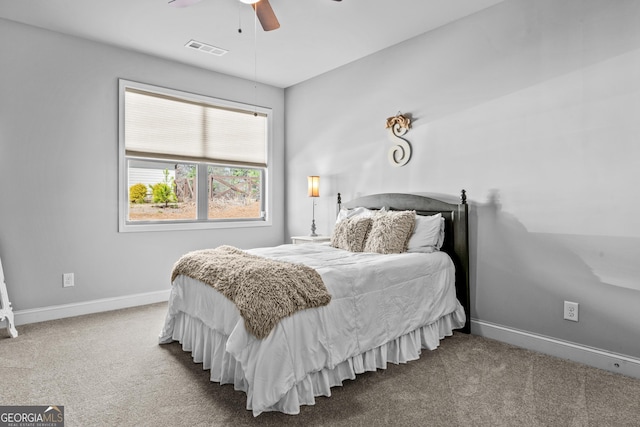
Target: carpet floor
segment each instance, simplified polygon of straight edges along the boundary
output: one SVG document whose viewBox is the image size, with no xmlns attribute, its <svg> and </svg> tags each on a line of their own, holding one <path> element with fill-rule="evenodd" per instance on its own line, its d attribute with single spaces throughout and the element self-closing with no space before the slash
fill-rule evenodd
<svg viewBox="0 0 640 427">
<path fill-rule="evenodd" d="M 246 408 L 246 394 L 209 381 L 209 374 L 175 343 L 159 346 L 157 340 L 166 310 L 166 302 L 128 309 L 20 326 L 18 338 L 10 339 L 5 329 L 0 330 L 0 405 L 64 405 L 66 426 L 282 426 L 290 425 L 321 426 L 566 426 L 640 426 L 640 380 L 622 376 L 473 335 L 456 334 L 444 340 L 436 351 L 424 351 L 420 359 L 403 365 L 389 365 L 387 369 L 366 373 L 333 389 L 331 398 L 318 397 L 315 405 L 302 407 L 300 415 L 292 416 L 276 413 L 265 413 L 256 418 Z"/>
</svg>

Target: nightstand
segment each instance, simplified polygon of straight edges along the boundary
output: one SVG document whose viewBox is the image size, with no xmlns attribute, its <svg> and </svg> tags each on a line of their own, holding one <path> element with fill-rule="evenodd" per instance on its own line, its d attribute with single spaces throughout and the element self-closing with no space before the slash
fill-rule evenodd
<svg viewBox="0 0 640 427">
<path fill-rule="evenodd" d="M 330 242 L 331 238 L 328 236 L 322 236 L 318 235 L 320 236 L 295 236 L 291 237 L 293 245 L 294 244 L 320 243 L 329 242 Z"/>
</svg>

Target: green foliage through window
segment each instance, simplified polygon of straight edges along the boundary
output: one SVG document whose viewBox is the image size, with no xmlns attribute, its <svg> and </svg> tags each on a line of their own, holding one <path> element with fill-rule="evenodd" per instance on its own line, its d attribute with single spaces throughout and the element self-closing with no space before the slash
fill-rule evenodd
<svg viewBox="0 0 640 427">
<path fill-rule="evenodd" d="M 131 186 L 129 190 L 129 199 L 131 203 L 144 203 L 147 193 L 147 188 L 143 183 L 138 183 Z"/>
<path fill-rule="evenodd" d="M 177 198 L 175 193 L 173 189 L 174 183 L 174 179 L 169 177 L 169 173 L 166 168 L 163 173 L 164 173 L 164 181 L 151 186 L 152 191 L 153 203 L 164 203 L 166 208 L 170 202 L 173 203 L 177 202 Z"/>
</svg>

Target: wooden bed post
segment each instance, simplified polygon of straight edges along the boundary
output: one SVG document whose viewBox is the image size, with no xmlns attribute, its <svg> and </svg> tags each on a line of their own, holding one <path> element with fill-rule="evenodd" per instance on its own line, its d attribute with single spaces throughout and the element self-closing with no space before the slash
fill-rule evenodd
<svg viewBox="0 0 640 427">
<path fill-rule="evenodd" d="M 456 217 L 454 221 L 454 252 L 458 255 L 460 266 L 459 265 L 460 274 L 456 274 L 456 281 L 457 297 L 459 301 L 463 306 L 467 317 L 465 325 L 461 331 L 467 333 L 471 333 L 470 324 L 470 308 L 469 263 L 468 219 L 468 207 L 466 195 L 466 190 L 462 189 L 461 193 L 460 202 L 455 213 Z M 462 287 L 463 281 L 465 285 Z"/>
</svg>

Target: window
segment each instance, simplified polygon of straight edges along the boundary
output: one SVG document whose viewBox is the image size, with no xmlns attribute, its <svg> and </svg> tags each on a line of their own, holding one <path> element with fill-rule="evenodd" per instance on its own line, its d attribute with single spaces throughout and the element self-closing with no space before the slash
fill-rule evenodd
<svg viewBox="0 0 640 427">
<path fill-rule="evenodd" d="M 120 172 L 119 199 L 120 231 L 145 231 L 269 225 L 267 190 L 270 116 L 272 110 L 124 80 L 120 80 L 120 121 L 119 144 Z"/>
</svg>

